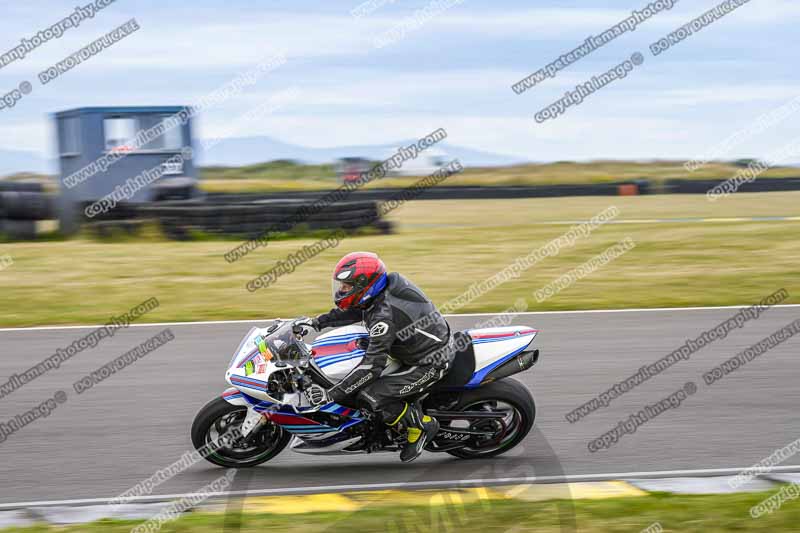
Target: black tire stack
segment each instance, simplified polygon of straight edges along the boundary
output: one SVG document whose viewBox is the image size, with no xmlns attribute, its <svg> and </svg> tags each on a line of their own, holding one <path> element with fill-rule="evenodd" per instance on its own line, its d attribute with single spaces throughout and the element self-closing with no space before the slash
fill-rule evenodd
<svg viewBox="0 0 800 533">
<path fill-rule="evenodd" d="M 216 235 L 228 235 L 252 238 L 271 232 L 283 232 L 300 229 L 315 230 L 351 230 L 371 226 L 388 233 L 392 227 L 381 219 L 376 201 L 353 201 L 336 203 L 321 209 L 312 209 L 311 201 L 271 200 L 250 202 L 161 202 L 137 208 L 139 218 L 157 219 L 167 237 L 179 240 L 188 239 L 193 232 Z"/>
<path fill-rule="evenodd" d="M 272 232 L 335 230 L 339 229 L 350 231 L 366 227 L 372 227 L 383 233 L 391 233 L 391 224 L 381 218 L 378 202 L 372 200 L 342 201 L 319 207 L 310 199 L 293 200 L 283 199 L 277 200 L 226 198 L 202 198 L 188 201 L 162 201 L 143 204 L 120 204 L 107 212 L 92 218 L 82 215 L 82 222 L 92 232 L 102 237 L 110 237 L 121 232 L 135 233 L 145 221 L 156 221 L 165 235 L 173 240 L 189 240 L 195 234 L 256 238 Z"/>
<path fill-rule="evenodd" d="M 764 192 L 793 191 L 800 190 L 800 178 L 779 178 L 759 177 L 748 182 L 741 183 L 737 188 L 737 192 Z M 665 192 L 673 194 L 704 194 L 728 180 L 696 180 L 672 179 L 665 182 Z"/>
<path fill-rule="evenodd" d="M 37 232 L 37 221 L 55 219 L 56 215 L 55 196 L 43 192 L 43 186 L 39 183 L 13 182 L 0 182 L 0 235 L 7 239 L 16 240 L 28 240 L 36 238 Z"/>
<path fill-rule="evenodd" d="M 86 228 L 91 234 L 101 238 L 112 238 L 116 235 L 134 235 L 138 233 L 141 228 L 142 222 L 140 212 L 141 207 L 136 204 L 120 203 L 107 212 L 99 214 L 91 218 L 87 217 L 85 213 L 85 208 L 91 204 L 81 203 L 78 209 L 78 217 L 82 226 Z"/>
</svg>

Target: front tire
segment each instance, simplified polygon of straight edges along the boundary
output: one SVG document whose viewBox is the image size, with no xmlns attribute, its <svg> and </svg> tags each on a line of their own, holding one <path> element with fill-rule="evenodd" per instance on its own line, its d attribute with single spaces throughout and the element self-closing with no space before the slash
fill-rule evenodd
<svg viewBox="0 0 800 533">
<path fill-rule="evenodd" d="M 502 454 L 510 450 L 520 443 L 527 435 L 534 425 L 536 413 L 535 403 L 531 392 L 520 382 L 510 378 L 490 383 L 480 388 L 464 392 L 457 405 L 449 410 L 457 411 L 480 410 L 502 410 L 508 412 L 508 418 L 503 421 L 505 435 L 499 439 L 492 439 L 446 452 L 452 455 L 464 459 L 488 458 Z M 488 421 L 476 424 L 497 424 Z"/>
<path fill-rule="evenodd" d="M 235 428 L 240 427 L 247 413 L 247 407 L 230 404 L 219 396 L 207 404 L 197 413 L 191 429 L 191 436 L 194 447 L 199 451 L 214 449 L 212 452 L 203 454 L 206 460 L 216 465 L 228 468 L 243 468 L 255 466 L 271 459 L 280 453 L 290 441 L 291 435 L 276 424 L 269 421 L 254 435 L 246 442 L 242 439 L 226 441 L 224 445 L 217 447 L 213 444 L 220 442 L 220 437 Z"/>
</svg>

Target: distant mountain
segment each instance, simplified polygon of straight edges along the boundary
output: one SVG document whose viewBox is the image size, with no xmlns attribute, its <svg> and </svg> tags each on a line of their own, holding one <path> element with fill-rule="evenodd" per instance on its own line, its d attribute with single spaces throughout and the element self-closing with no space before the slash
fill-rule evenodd
<svg viewBox="0 0 800 533">
<path fill-rule="evenodd" d="M 55 172 L 56 168 L 53 162 L 34 152 L 7 150 L 0 150 L 0 177 L 2 177 L 17 173 L 49 174 Z"/>
<path fill-rule="evenodd" d="M 299 162 L 316 164 L 333 162 L 341 157 L 361 157 L 373 160 L 380 160 L 395 152 L 398 147 L 413 144 L 414 140 L 399 141 L 392 144 L 368 145 L 354 145 L 325 148 L 313 148 L 290 144 L 267 137 L 227 138 L 212 146 L 208 153 L 204 153 L 202 140 L 195 142 L 199 165 L 235 167 L 251 165 L 274 160 L 294 160 Z M 0 149 L 0 178 L 18 173 L 49 174 L 56 174 L 58 170 L 57 162 L 34 152 L 7 150 Z M 522 158 L 515 157 L 439 143 L 425 152 L 438 155 L 448 159 L 457 158 L 467 167 L 484 166 L 502 166 L 525 162 Z"/>
<path fill-rule="evenodd" d="M 392 144 L 368 145 L 354 145 L 326 148 L 313 148 L 285 143 L 268 137 L 247 137 L 245 138 L 230 138 L 219 141 L 204 154 L 202 141 L 196 143 L 199 165 L 204 166 L 244 166 L 277 159 L 290 160 L 316 164 L 333 162 L 341 157 L 361 157 L 374 160 L 380 160 L 392 153 L 400 146 L 409 146 L 414 140 L 399 141 Z M 439 143 L 435 145 L 436 153 L 448 158 L 458 158 L 464 166 L 502 166 L 526 162 L 523 158 L 515 157 Z"/>
</svg>

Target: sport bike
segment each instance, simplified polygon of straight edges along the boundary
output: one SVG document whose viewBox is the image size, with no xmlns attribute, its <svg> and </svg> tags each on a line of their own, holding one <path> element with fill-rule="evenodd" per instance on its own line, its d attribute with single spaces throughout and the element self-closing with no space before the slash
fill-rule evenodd
<svg viewBox="0 0 800 533">
<path fill-rule="evenodd" d="M 397 429 L 386 426 L 374 412 L 329 402 L 326 392 L 361 362 L 369 340 L 369 333 L 361 324 L 338 328 L 318 336 L 310 346 L 303 340 L 310 330 L 295 320 L 276 320 L 268 328 L 251 328 L 236 351 L 224 376 L 231 387 L 204 406 L 196 416 L 191 431 L 193 444 L 209 462 L 226 467 L 250 467 L 272 459 L 288 446 L 294 452 L 306 454 L 356 454 L 399 451 L 407 436 Z M 533 427 L 536 413 L 534 399 L 526 387 L 508 376 L 530 369 L 539 359 L 539 350 L 530 347 L 538 331 L 523 325 L 469 330 L 454 333 L 456 356 L 446 376 L 430 390 L 407 401 L 418 402 L 425 413 L 439 420 L 441 428 L 425 449 L 432 452 L 445 452 L 460 458 L 484 458 L 502 454 L 520 443 Z M 402 364 L 390 358 L 384 373 L 402 372 Z"/>
</svg>

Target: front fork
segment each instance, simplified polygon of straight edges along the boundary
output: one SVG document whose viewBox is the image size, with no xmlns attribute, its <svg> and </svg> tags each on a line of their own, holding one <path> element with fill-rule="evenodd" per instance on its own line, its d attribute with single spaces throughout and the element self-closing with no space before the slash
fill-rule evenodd
<svg viewBox="0 0 800 533">
<path fill-rule="evenodd" d="M 247 414 L 242 424 L 241 429 L 242 437 L 246 440 L 256 433 L 260 429 L 265 425 L 267 418 L 264 414 L 255 410 L 253 406 L 249 406 Z"/>
<path fill-rule="evenodd" d="M 237 389 L 232 387 L 225 390 L 221 397 L 230 404 L 245 407 L 247 408 L 247 414 L 241 426 L 241 437 L 246 440 L 250 437 L 255 434 L 265 425 L 267 418 L 264 413 L 256 411 L 254 405 L 244 399 L 243 393 Z"/>
</svg>

